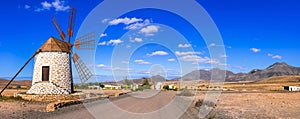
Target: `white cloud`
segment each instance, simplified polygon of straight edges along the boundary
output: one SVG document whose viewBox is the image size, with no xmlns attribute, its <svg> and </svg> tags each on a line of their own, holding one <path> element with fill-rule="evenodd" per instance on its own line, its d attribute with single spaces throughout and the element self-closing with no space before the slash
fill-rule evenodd
<svg viewBox="0 0 300 119">
<path fill-rule="evenodd" d="M 131 37 L 129 41 L 132 42 L 142 42 L 144 40 L 141 38 L 137 38 L 131 39 Z"/>
<path fill-rule="evenodd" d="M 178 47 L 181 48 L 186 48 L 191 47 L 191 44 L 178 44 Z"/>
<path fill-rule="evenodd" d="M 126 17 L 125 18 L 121 18 L 115 19 L 111 21 L 109 21 L 109 25 L 117 25 L 121 23 L 126 24 L 126 25 L 141 21 L 143 21 L 143 19 L 132 17 L 134 18 L 130 18 Z"/>
<path fill-rule="evenodd" d="M 241 70 L 242 71 L 244 71 L 248 69 L 242 66 L 230 66 L 229 64 L 229 67 Z"/>
<path fill-rule="evenodd" d="M 125 24 L 127 26 L 123 29 L 130 30 L 134 30 L 139 29 L 150 24 L 150 20 L 148 19 L 142 20 L 144 19 L 134 17 L 132 18 L 124 17 L 126 18 L 119 18 L 109 21 L 108 24 L 111 25 Z M 107 22 L 106 18 L 105 21 L 102 20 L 103 23 Z"/>
<path fill-rule="evenodd" d="M 192 62 L 193 64 L 202 63 L 209 64 L 213 64 L 223 66 L 227 65 L 225 64 L 220 63 L 218 60 L 211 59 L 208 57 L 202 57 L 195 55 L 185 55 L 181 57 L 180 56 L 180 60 L 188 62 Z"/>
<path fill-rule="evenodd" d="M 153 36 L 154 34 L 154 33 L 158 32 L 159 26 L 151 25 L 149 26 L 148 26 L 144 28 L 141 29 L 140 32 L 141 33 L 145 34 L 147 36 Z"/>
<path fill-rule="evenodd" d="M 105 67 L 105 65 L 103 64 L 100 64 L 96 65 L 96 67 Z"/>
<path fill-rule="evenodd" d="M 250 48 L 251 51 L 255 53 L 262 51 L 261 50 L 257 48 Z"/>
<path fill-rule="evenodd" d="M 61 0 L 56 0 L 52 2 L 51 3 L 47 1 L 41 2 L 42 8 L 36 8 L 35 10 L 36 12 L 40 12 L 46 10 L 51 10 L 49 9 L 54 8 L 56 12 L 57 11 L 65 11 L 69 9 L 70 7 L 71 6 L 66 6 L 64 5 L 65 1 Z"/>
<path fill-rule="evenodd" d="M 224 55 L 219 56 L 222 58 L 227 58 L 228 57 L 225 53 Z"/>
<path fill-rule="evenodd" d="M 50 10 L 50 9 L 52 6 L 52 4 L 46 1 L 42 2 L 41 4 L 43 8 L 43 9 Z"/>
<path fill-rule="evenodd" d="M 32 7 L 28 5 L 25 5 L 24 8 L 26 9 L 30 9 Z"/>
<path fill-rule="evenodd" d="M 55 9 L 55 11 L 65 11 L 69 9 L 71 7 L 67 6 L 64 6 L 64 1 L 56 0 L 53 2 L 52 1 L 52 5 Z"/>
<path fill-rule="evenodd" d="M 98 45 L 110 45 L 111 43 L 112 46 L 119 45 L 117 44 L 123 43 L 123 41 L 119 39 L 111 39 L 111 40 L 107 42 L 105 41 L 98 43 Z"/>
<path fill-rule="evenodd" d="M 131 46 L 130 45 L 126 45 L 126 48 L 130 48 Z"/>
<path fill-rule="evenodd" d="M 111 45 L 115 46 L 113 45 L 117 45 L 124 42 L 120 39 L 113 39 L 109 41 L 108 40 L 107 45 L 113 44 Z"/>
<path fill-rule="evenodd" d="M 133 62 L 140 64 L 150 64 L 150 62 L 147 62 L 143 60 L 136 60 Z"/>
<path fill-rule="evenodd" d="M 121 63 L 125 64 L 129 64 L 129 62 L 127 61 L 121 61 Z"/>
<path fill-rule="evenodd" d="M 213 47 L 217 46 L 224 47 L 224 45 L 219 45 L 215 43 L 211 43 L 210 45 L 209 43 L 209 47 Z"/>
<path fill-rule="evenodd" d="M 134 23 L 129 25 L 125 27 L 125 29 L 130 30 L 134 30 L 139 29 L 150 24 L 150 20 L 147 19 L 142 22 L 141 23 L 139 22 Z"/>
<path fill-rule="evenodd" d="M 211 59 L 207 57 L 202 57 L 195 55 L 186 55 L 179 58 L 181 59 L 181 60 L 189 62 L 193 62 L 204 63 L 209 61 Z"/>
<path fill-rule="evenodd" d="M 269 53 L 270 54 L 266 54 L 273 59 L 282 59 L 282 56 L 278 55 L 274 55 Z"/>
<path fill-rule="evenodd" d="M 108 22 L 110 19 L 106 18 L 104 19 L 100 22 L 104 23 Z"/>
<path fill-rule="evenodd" d="M 150 54 L 148 54 L 146 55 L 151 57 L 152 56 L 157 56 L 155 55 L 161 56 L 168 55 L 168 53 L 164 51 L 157 51 L 153 52 Z"/>
<path fill-rule="evenodd" d="M 106 43 L 104 40 L 103 42 L 101 42 L 97 45 L 105 45 Z"/>
<path fill-rule="evenodd" d="M 266 55 L 272 57 L 274 55 L 269 53 Z"/>
<path fill-rule="evenodd" d="M 117 67 L 107 66 L 103 64 L 99 64 L 95 66 L 104 70 L 108 70 L 121 71 L 129 71 L 133 69 L 129 68 L 123 68 Z"/>
<path fill-rule="evenodd" d="M 100 37 L 104 37 L 108 35 L 106 33 L 102 33 L 100 36 Z"/>
<path fill-rule="evenodd" d="M 200 52 L 195 52 L 189 51 L 185 52 L 175 51 L 175 54 L 178 56 L 190 55 L 203 54 Z"/>
<path fill-rule="evenodd" d="M 217 45 L 214 43 L 209 44 L 210 47 L 213 47 Z"/>
<path fill-rule="evenodd" d="M 171 58 L 167 60 L 170 62 L 176 61 L 176 59 L 175 59 Z"/>
<path fill-rule="evenodd" d="M 150 74 L 150 72 L 148 71 L 138 71 L 137 74 Z"/>
<path fill-rule="evenodd" d="M 274 59 L 282 59 L 282 56 L 278 55 L 275 55 L 271 57 Z"/>
<path fill-rule="evenodd" d="M 142 42 L 143 41 L 142 38 L 135 38 L 134 41 L 138 42 Z"/>
<path fill-rule="evenodd" d="M 213 59 L 208 60 L 210 61 L 204 62 L 204 63 L 217 65 L 222 66 L 226 66 L 228 64 L 223 64 L 217 60 Z"/>
</svg>

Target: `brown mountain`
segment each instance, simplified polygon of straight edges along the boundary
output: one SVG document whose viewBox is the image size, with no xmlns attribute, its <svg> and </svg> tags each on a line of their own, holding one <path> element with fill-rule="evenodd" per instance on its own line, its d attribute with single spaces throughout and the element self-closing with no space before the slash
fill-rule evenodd
<svg viewBox="0 0 300 119">
<path fill-rule="evenodd" d="M 259 69 L 255 69 L 251 71 L 245 76 L 240 78 L 242 80 L 252 80 L 257 81 L 261 80 L 275 76 L 295 76 L 300 75 L 300 69 L 299 67 L 295 67 L 291 66 L 284 62 L 277 62 L 270 66 L 265 69 L 261 70 Z"/>
<path fill-rule="evenodd" d="M 294 67 L 289 65 L 284 62 L 277 62 L 270 66 L 265 69 L 254 69 L 252 70 L 248 73 L 234 73 L 230 71 L 226 70 L 216 69 L 208 70 L 210 71 L 204 70 L 196 70 L 191 72 L 187 74 L 182 77 L 182 80 L 210 80 L 212 71 L 214 70 L 217 72 L 226 72 L 225 82 L 231 82 L 245 80 L 254 81 L 258 81 L 275 76 L 295 76 L 300 75 L 300 68 L 298 67 Z M 177 80 L 179 79 L 175 79 L 173 80 Z"/>
<path fill-rule="evenodd" d="M 215 68 L 211 70 L 195 70 L 185 75 L 181 78 L 183 81 L 194 80 L 210 80 L 211 78 L 212 73 L 213 71 L 217 73 L 226 73 L 225 81 L 235 81 L 241 76 L 245 76 L 243 75 L 245 74 L 241 73 L 236 74 L 232 72 L 227 70 L 223 70 L 216 68 Z M 174 79 L 177 80 L 179 79 Z"/>
</svg>

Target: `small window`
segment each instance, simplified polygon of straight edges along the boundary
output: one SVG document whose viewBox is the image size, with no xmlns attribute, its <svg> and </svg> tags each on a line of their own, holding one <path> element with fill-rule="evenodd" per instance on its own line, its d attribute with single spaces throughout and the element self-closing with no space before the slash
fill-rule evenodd
<svg viewBox="0 0 300 119">
<path fill-rule="evenodd" d="M 49 81 L 49 73 L 50 69 L 49 71 L 49 66 L 42 66 L 42 81 Z"/>
</svg>

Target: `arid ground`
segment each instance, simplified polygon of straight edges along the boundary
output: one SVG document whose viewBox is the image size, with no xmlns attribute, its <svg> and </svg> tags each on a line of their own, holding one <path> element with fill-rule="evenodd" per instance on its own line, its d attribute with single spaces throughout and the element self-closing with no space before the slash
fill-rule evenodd
<svg viewBox="0 0 300 119">
<path fill-rule="evenodd" d="M 210 114 L 209 118 L 296 118 L 300 118 L 299 112 L 300 106 L 300 93 L 296 92 L 262 92 L 264 93 L 256 92 L 223 92 L 220 96 L 217 103 L 215 108 Z M 45 110 L 46 103 L 29 102 L 9 101 L 2 102 L 0 104 L 0 112 L 1 118 L 68 118 L 95 118 L 87 110 L 83 104 L 76 105 L 65 107 L 54 112 L 46 113 Z M 143 112 L 152 111 L 163 107 L 163 105 L 167 105 L 173 99 L 172 97 L 176 94 L 173 92 L 161 92 L 154 97 L 147 99 L 143 101 L 127 95 L 122 96 L 119 98 L 113 99 L 111 100 L 114 104 L 130 111 L 131 112 Z M 179 118 L 197 118 L 198 109 L 193 105 L 191 105 L 187 112 Z M 205 93 L 201 93 L 196 96 L 196 100 L 198 99 L 202 99 L 205 97 Z M 108 110 L 106 114 L 115 114 L 114 110 Z M 90 103 L 94 106 L 104 105 L 102 103 Z"/>
</svg>

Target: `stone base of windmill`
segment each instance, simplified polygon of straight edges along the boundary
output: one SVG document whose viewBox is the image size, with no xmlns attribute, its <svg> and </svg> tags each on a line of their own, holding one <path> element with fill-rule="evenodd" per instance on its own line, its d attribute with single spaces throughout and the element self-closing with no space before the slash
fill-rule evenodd
<svg viewBox="0 0 300 119">
<path fill-rule="evenodd" d="M 44 95 L 28 94 L 16 94 L 21 97 L 22 97 L 22 99 L 30 101 L 46 102 L 47 102 L 63 101 L 64 100 L 81 100 L 84 94 L 82 93 L 74 93 L 72 94 L 56 95 Z"/>
<path fill-rule="evenodd" d="M 55 93 L 55 95 L 59 94 L 57 95 L 62 94 L 71 94 L 71 89 L 69 88 L 62 88 L 57 86 L 52 83 L 46 82 L 39 82 L 41 83 L 37 83 L 31 86 L 31 87 L 27 92 L 27 94 L 31 94 L 46 95 L 54 95 Z"/>
</svg>

